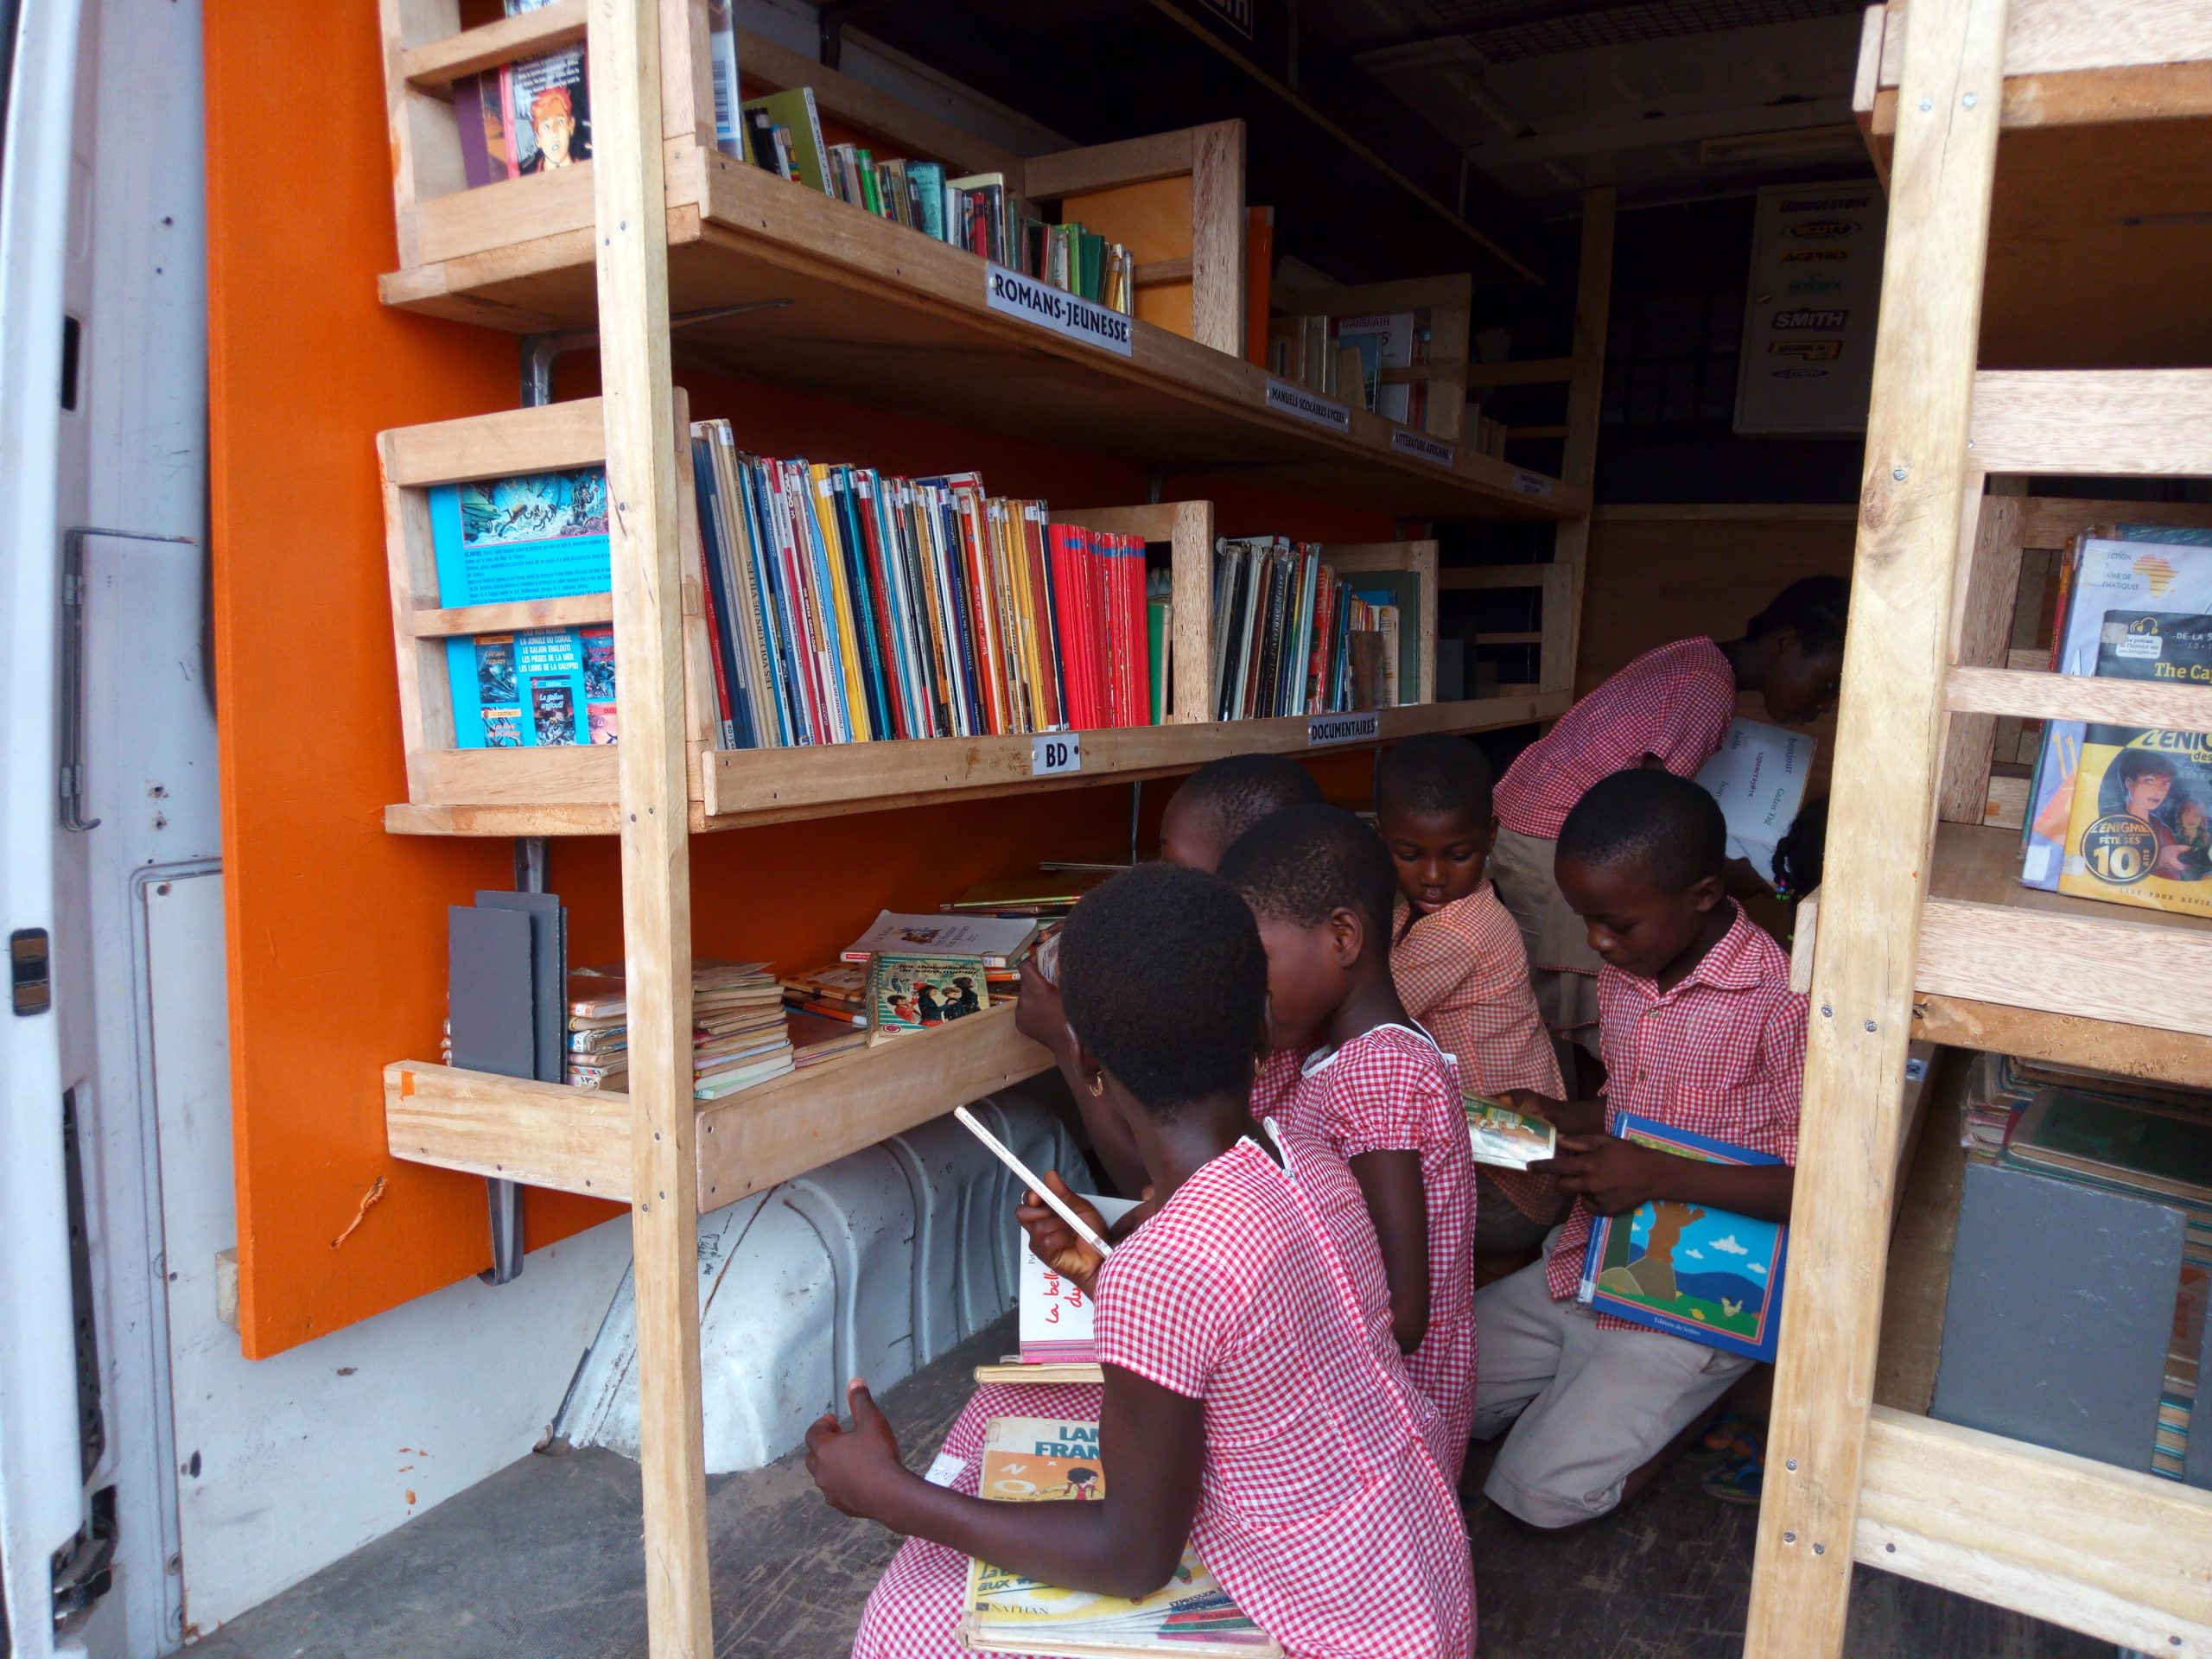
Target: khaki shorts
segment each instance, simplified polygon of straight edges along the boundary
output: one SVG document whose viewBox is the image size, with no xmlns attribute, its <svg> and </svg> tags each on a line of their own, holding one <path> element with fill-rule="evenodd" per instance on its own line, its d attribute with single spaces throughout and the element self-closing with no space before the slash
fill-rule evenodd
<svg viewBox="0 0 2212 1659">
<path fill-rule="evenodd" d="M 1473 1438 L 1487 1441 L 1510 1428 L 1483 1489 L 1494 1503 L 1531 1526 L 1556 1529 L 1607 1514 L 1619 1503 L 1624 1481 L 1700 1417 L 1753 1363 L 1751 1359 L 1654 1331 L 1600 1329 L 1592 1313 L 1570 1299 L 1554 1301 L 1547 1289 L 1545 1261 L 1478 1290 L 1475 1304 L 1480 1347 Z"/>
<path fill-rule="evenodd" d="M 1487 868 L 1499 896 L 1522 931 L 1530 965 L 1532 985 L 1540 1014 L 1552 1033 L 1595 1051 L 1598 1014 L 1594 983 L 1602 961 L 1589 946 L 1586 925 L 1560 893 L 1554 874 L 1554 841 L 1534 838 L 1500 826 Z"/>
<path fill-rule="evenodd" d="M 1499 1254 L 1535 1249 L 1551 1230 L 1548 1223 L 1531 1220 L 1524 1216 L 1482 1167 L 1476 1167 L 1477 1199 L 1477 1222 L 1474 1235 L 1474 1250 L 1480 1255 Z"/>
</svg>

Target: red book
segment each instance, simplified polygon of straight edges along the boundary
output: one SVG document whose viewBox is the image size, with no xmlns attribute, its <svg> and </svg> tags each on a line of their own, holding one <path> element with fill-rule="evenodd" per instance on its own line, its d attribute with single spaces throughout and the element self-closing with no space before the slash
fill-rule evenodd
<svg viewBox="0 0 2212 1659">
<path fill-rule="evenodd" d="M 1070 724 L 1079 728 L 1088 724 L 1079 654 L 1080 632 L 1076 613 L 1077 587 L 1074 573 L 1073 538 L 1078 532 L 1067 524 L 1053 524 L 1047 528 L 1048 556 L 1052 574 L 1052 591 L 1056 648 L 1059 653 L 1065 691 L 1065 715 Z"/>
<path fill-rule="evenodd" d="M 1065 723 L 1065 682 L 1061 669 L 1052 605 L 1055 590 L 1049 575 L 1045 543 L 1045 504 L 1039 501 L 1019 502 L 1020 534 L 1027 569 L 1040 682 L 1037 689 L 1044 725 L 1049 727 Z"/>
<path fill-rule="evenodd" d="M 1149 634 L 1145 590 L 1146 573 L 1146 543 L 1135 535 L 1122 537 L 1122 563 L 1123 603 L 1122 618 L 1129 642 L 1124 654 L 1124 723 L 1134 727 L 1149 724 Z"/>
</svg>

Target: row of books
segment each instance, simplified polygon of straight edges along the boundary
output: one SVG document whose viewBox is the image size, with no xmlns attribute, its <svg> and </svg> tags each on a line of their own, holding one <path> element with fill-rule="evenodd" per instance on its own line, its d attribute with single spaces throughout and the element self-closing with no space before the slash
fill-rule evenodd
<svg viewBox="0 0 2212 1659">
<path fill-rule="evenodd" d="M 1051 224 L 1010 189 L 1001 172 L 949 177 L 942 162 L 902 157 L 879 158 L 865 145 L 825 143 L 812 88 L 798 87 L 747 101 L 741 106 L 741 126 L 748 158 L 767 171 L 1124 314 L 1134 310 L 1134 257 L 1128 248 L 1077 224 Z"/>
<path fill-rule="evenodd" d="M 1412 606 L 1411 576 L 1395 572 L 1344 579 L 1322 561 L 1320 547 L 1278 537 L 1222 538 L 1216 546 L 1212 590 L 1212 659 L 1209 669 L 1216 719 L 1263 718 L 1394 706 L 1418 690 L 1404 676 L 1403 650 L 1411 631 L 1402 627 L 1402 605 Z"/>
<path fill-rule="evenodd" d="M 760 457 L 739 450 L 726 421 L 695 425 L 694 448 L 716 697 L 724 747 L 766 747 L 886 739 L 1026 734 L 1069 726 L 1145 725 L 1151 672 L 1141 541 L 1049 523 L 1044 502 L 992 498 L 974 473 L 908 480 L 868 468 Z"/>
<path fill-rule="evenodd" d="M 2192 914 L 2212 915 L 2212 735 L 2051 719 L 2044 722 L 2024 817 L 2023 884 L 2077 896 Z M 2059 673 L 2184 684 L 2212 684 L 2212 531 L 2147 524 L 2123 524 L 2091 530 L 2074 541 L 2061 563 L 2051 667 Z"/>
<path fill-rule="evenodd" d="M 1433 338 L 1429 313 L 1425 310 L 1333 318 L 1324 315 L 1281 315 L 1270 320 L 1267 365 L 1269 372 L 1325 397 L 1340 399 L 1404 424 L 1426 427 L 1428 385 L 1423 381 L 1385 382 L 1384 371 L 1427 365 Z"/>
</svg>

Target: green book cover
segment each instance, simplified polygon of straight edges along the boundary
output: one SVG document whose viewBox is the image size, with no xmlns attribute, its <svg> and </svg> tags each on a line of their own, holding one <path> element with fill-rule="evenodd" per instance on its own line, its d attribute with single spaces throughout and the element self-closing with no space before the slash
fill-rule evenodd
<svg viewBox="0 0 2212 1659">
<path fill-rule="evenodd" d="M 880 218 L 886 215 L 875 172 L 875 166 L 871 152 L 866 148 L 856 149 L 855 157 L 862 197 L 862 204 L 869 213 Z"/>
<path fill-rule="evenodd" d="M 1166 724 L 1169 669 L 1168 655 L 1172 618 L 1172 601 L 1165 596 L 1153 596 L 1147 601 L 1147 622 L 1149 688 L 1149 723 L 1154 726 Z"/>
<path fill-rule="evenodd" d="M 798 87 L 744 102 L 741 108 L 746 111 L 761 110 L 776 124 L 789 130 L 794 168 L 798 181 L 826 194 L 835 194 L 825 169 L 825 149 L 811 87 Z"/>
<path fill-rule="evenodd" d="M 2212 1205 L 2212 1123 L 2200 1117 L 2147 1109 L 2099 1095 L 2054 1089 L 2040 1091 L 2018 1119 L 2002 1155 L 2004 1162 L 2050 1173 L 2064 1172 L 2100 1184 L 2164 1197 L 2200 1208 Z"/>
</svg>

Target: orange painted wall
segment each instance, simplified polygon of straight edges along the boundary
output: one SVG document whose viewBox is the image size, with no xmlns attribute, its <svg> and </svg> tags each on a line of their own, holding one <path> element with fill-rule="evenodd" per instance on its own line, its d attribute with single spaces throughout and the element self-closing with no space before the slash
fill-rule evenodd
<svg viewBox="0 0 2212 1659">
<path fill-rule="evenodd" d="M 242 1333 L 249 1356 L 274 1353 L 480 1270 L 489 1254 L 480 1182 L 393 1160 L 385 1151 L 378 1076 L 389 1060 L 435 1057 L 443 1007 L 445 906 L 512 880 L 509 844 L 387 836 L 380 810 L 404 791 L 373 437 L 380 429 L 510 407 L 517 397 L 516 346 L 510 337 L 382 310 L 374 278 L 396 263 L 374 0 L 228 0 L 205 16 L 209 211 L 212 515 Z M 695 844 L 696 940 L 702 953 L 760 955 L 792 966 L 824 957 L 883 906 L 926 906 L 971 880 L 1052 855 L 1107 853 L 1126 836 L 1127 791 L 1112 786 L 1020 800 L 869 816 L 702 837 Z M 1085 505 L 1142 499 L 1140 468 L 741 383 L 690 378 L 696 414 L 728 416 L 747 444 L 914 472 L 977 467 L 995 491 Z M 551 884 L 569 900 L 576 961 L 607 960 L 621 950 L 615 843 L 594 838 L 555 843 Z M 1387 518 L 1239 493 L 1228 529 L 1368 540 L 1389 532 Z M 613 1213 L 611 1207 L 549 1192 L 529 1198 L 531 1243 L 543 1244 Z M 300 146 L 301 66 L 313 65 L 315 143 Z M 582 363 L 562 391 L 586 392 L 592 365 Z"/>
</svg>

